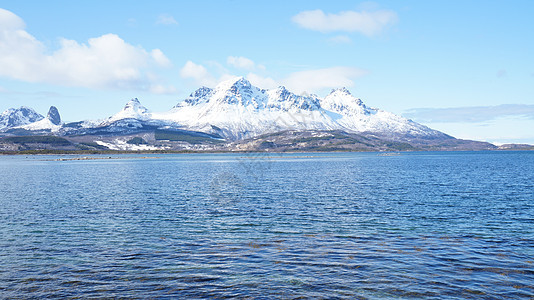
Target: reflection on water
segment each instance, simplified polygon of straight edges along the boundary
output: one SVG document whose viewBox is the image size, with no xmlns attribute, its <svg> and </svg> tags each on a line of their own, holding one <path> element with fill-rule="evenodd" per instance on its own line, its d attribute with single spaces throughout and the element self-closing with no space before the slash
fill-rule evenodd
<svg viewBox="0 0 534 300">
<path fill-rule="evenodd" d="M 277 154 L 161 155 L 155 158 L 121 155 L 121 159 L 52 161 L 56 157 L 0 157 L 0 191 L 0 294 L 1 298 L 54 297 L 122 297 L 135 298 L 166 297 L 339 298 L 532 298 L 534 292 L 534 152 L 467 152 L 463 153 L 415 153 L 387 156 L 373 154 Z"/>
</svg>

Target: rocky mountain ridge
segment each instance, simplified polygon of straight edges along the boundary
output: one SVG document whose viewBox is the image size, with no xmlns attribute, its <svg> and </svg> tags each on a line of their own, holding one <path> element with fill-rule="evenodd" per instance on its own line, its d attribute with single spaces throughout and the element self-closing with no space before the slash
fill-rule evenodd
<svg viewBox="0 0 534 300">
<path fill-rule="evenodd" d="M 297 95 L 282 87 L 266 90 L 254 86 L 243 77 L 222 82 L 214 88 L 202 87 L 192 93 L 167 112 L 151 112 L 136 98 L 129 101 L 121 111 L 103 120 L 89 120 L 63 124 L 57 108 L 51 107 L 46 118 L 28 108 L 12 109 L 2 113 L 0 120 L 0 135 L 8 136 L 21 135 L 55 135 L 71 141 L 73 145 L 86 144 L 94 148 L 104 147 L 110 149 L 120 144 L 124 149 L 134 147 L 126 143 L 128 138 L 143 139 L 143 148 L 149 147 L 153 149 L 234 150 L 254 151 L 258 149 L 287 151 L 299 149 L 342 150 L 352 151 L 444 149 L 492 149 L 493 145 L 479 142 L 467 143 L 398 115 L 365 105 L 362 100 L 355 97 L 345 88 L 335 89 L 325 97 L 305 94 Z"/>
<path fill-rule="evenodd" d="M 8 109 L 0 114 L 0 130 L 21 126 L 33 123 L 41 120 L 45 118 L 44 117 L 31 108 L 23 106 L 19 108 L 12 108 Z"/>
</svg>

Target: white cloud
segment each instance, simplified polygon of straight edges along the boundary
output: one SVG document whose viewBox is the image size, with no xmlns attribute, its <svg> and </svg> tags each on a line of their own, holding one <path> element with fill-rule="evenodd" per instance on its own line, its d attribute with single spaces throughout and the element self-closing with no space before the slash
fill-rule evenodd
<svg viewBox="0 0 534 300">
<path fill-rule="evenodd" d="M 156 24 L 167 25 L 178 25 L 178 23 L 174 18 L 174 17 L 168 14 L 162 14 L 157 17 Z"/>
<path fill-rule="evenodd" d="M 253 70 L 257 68 L 264 69 L 264 67 L 260 65 L 258 67 L 252 60 L 245 57 L 241 57 L 229 56 L 227 59 L 227 64 L 236 68 L 240 69 L 249 70 L 249 71 Z"/>
<path fill-rule="evenodd" d="M 151 56 L 158 65 L 162 67 L 169 67 L 173 64 L 170 61 L 163 53 L 160 49 L 153 49 L 151 52 Z"/>
<path fill-rule="evenodd" d="M 354 85 L 354 79 L 365 75 L 367 72 L 361 69 L 350 67 L 341 67 L 335 67 L 311 70 L 301 71 L 290 74 L 283 82 L 288 89 L 296 93 L 309 92 L 314 92 L 314 93 L 327 88 L 346 87 L 350 87 Z"/>
<path fill-rule="evenodd" d="M 25 24 L 23 20 L 19 17 L 13 13 L 7 10 L 0 8 L 0 30 L 17 30 L 25 27 Z"/>
<path fill-rule="evenodd" d="M 180 71 L 181 78 L 192 80 L 196 85 L 201 85 L 210 87 L 214 87 L 220 82 L 239 76 L 243 76 L 242 71 L 249 71 L 245 77 L 254 85 L 266 89 L 274 88 L 280 85 L 280 82 L 270 77 L 266 77 L 255 73 L 257 71 L 263 73 L 266 69 L 264 65 L 258 64 L 251 60 L 245 57 L 229 56 L 226 61 L 226 64 L 236 69 L 237 74 L 231 71 L 222 64 L 216 61 L 206 61 L 201 64 L 198 64 L 191 61 L 187 61 Z"/>
<path fill-rule="evenodd" d="M 280 83 L 270 77 L 263 77 L 257 74 L 253 73 L 249 73 L 246 77 L 251 83 L 251 84 L 264 89 L 272 89 L 277 87 L 281 84 Z"/>
<path fill-rule="evenodd" d="M 152 67 L 159 66 L 169 66 L 170 62 L 159 49 L 154 49 L 149 53 L 141 47 L 128 44 L 118 36 L 114 34 L 106 34 L 99 37 L 89 39 L 87 43 L 79 43 L 73 40 L 65 39 L 60 39 L 60 48 L 54 51 L 50 51 L 39 41 L 25 30 L 25 24 L 18 16 L 4 9 L 0 9 L 0 76 L 31 82 L 39 82 L 71 86 L 77 86 L 93 88 L 148 89 L 154 84 L 147 74 Z"/>
<path fill-rule="evenodd" d="M 245 77 L 254 85 L 266 89 L 271 89 L 283 85 L 293 92 L 298 93 L 308 92 L 311 93 L 317 93 L 329 88 L 346 87 L 350 87 L 354 85 L 354 80 L 368 73 L 361 69 L 350 67 L 341 67 L 335 67 L 303 71 L 291 73 L 287 77 L 278 79 L 258 74 L 250 71 Z M 230 73 L 226 70 L 218 70 L 215 75 L 211 72 L 203 65 L 188 61 L 181 70 L 180 74 L 182 78 L 192 79 L 198 85 L 213 87 L 222 81 L 235 77 L 235 75 Z M 218 64 L 211 63 L 211 65 L 217 66 Z"/>
<path fill-rule="evenodd" d="M 303 11 L 292 17 L 292 21 L 303 28 L 325 33 L 330 32 L 342 31 L 347 32 L 358 32 L 368 36 L 373 36 L 379 33 L 388 26 L 396 23 L 398 19 L 396 12 L 388 10 L 379 10 L 371 12 L 367 11 L 355 12 L 357 11 L 344 11 L 337 14 L 330 13 L 326 14 L 321 10 Z"/>
<path fill-rule="evenodd" d="M 227 60 L 227 64 L 228 64 L 237 68 L 248 70 L 250 70 L 254 69 L 255 65 L 255 63 L 251 60 L 247 58 L 243 57 L 228 56 Z"/>
<path fill-rule="evenodd" d="M 203 65 L 197 64 L 191 61 L 187 61 L 180 71 L 180 77 L 187 79 L 192 79 L 198 84 L 211 87 L 215 86 L 218 82 L 208 71 Z"/>
</svg>

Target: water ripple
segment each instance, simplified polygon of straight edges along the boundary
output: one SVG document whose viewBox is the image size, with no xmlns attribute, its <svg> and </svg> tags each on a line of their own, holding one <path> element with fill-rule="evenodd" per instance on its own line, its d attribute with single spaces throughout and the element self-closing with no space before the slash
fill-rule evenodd
<svg viewBox="0 0 534 300">
<path fill-rule="evenodd" d="M 247 160 L 240 155 L 166 155 L 154 160 L 121 159 L 116 161 L 43 161 L 36 158 L 0 158 L 0 173 L 14 175 L 0 179 L 0 297 L 8 299 L 37 298 L 228 298 L 286 299 L 307 298 L 360 299 L 397 298 L 444 299 L 534 299 L 534 185 L 534 154 L 522 152 L 508 153 L 468 153 L 417 153 L 386 157 L 369 154 L 319 154 L 305 157 L 287 154 L 259 161 L 260 156 Z"/>
</svg>

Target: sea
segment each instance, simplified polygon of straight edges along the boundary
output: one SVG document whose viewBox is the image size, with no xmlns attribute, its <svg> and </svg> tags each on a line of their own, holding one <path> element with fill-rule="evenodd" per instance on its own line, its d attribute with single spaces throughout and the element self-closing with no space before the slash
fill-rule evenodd
<svg viewBox="0 0 534 300">
<path fill-rule="evenodd" d="M 277 299 L 534 299 L 534 151 L 483 151 L 476 152 L 328 153 L 284 153 L 69 155 L 0 156 L 0 299 L 80 298 L 183 299 L 226 298 Z"/>
</svg>

